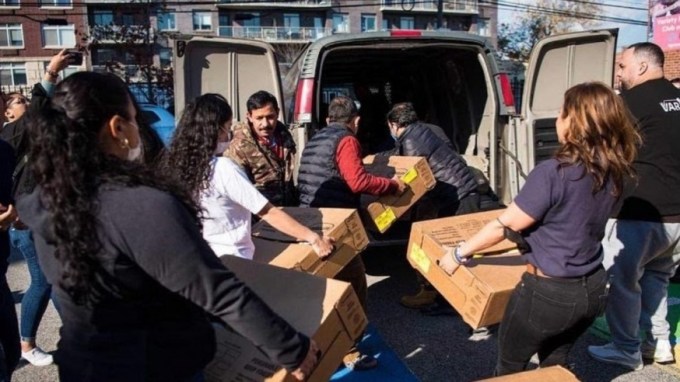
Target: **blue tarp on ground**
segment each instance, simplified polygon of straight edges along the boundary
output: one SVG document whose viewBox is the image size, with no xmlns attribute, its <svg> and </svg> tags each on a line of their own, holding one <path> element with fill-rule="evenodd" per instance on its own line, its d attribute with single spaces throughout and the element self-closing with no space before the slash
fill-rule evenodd
<svg viewBox="0 0 680 382">
<path fill-rule="evenodd" d="M 354 372 L 344 367 L 340 368 L 331 378 L 331 381 L 346 382 L 392 381 L 397 382 L 416 382 L 418 380 L 397 355 L 384 341 L 374 326 L 369 324 L 366 333 L 359 346 L 362 351 L 368 354 L 372 354 L 378 361 L 378 367 L 374 369 L 360 372 Z"/>
</svg>

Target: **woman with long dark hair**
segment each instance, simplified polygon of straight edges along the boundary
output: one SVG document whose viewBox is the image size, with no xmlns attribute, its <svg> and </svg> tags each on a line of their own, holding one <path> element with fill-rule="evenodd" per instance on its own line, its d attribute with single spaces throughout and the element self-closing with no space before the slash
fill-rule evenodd
<svg viewBox="0 0 680 382">
<path fill-rule="evenodd" d="M 554 157 L 537 165 L 529 175 L 523 188 L 510 206 L 495 220 L 490 222 L 466 242 L 460 243 L 438 262 L 447 273 L 453 273 L 457 267 L 466 265 L 474 253 L 500 242 L 505 237 L 512 238 L 518 233 L 523 258 L 527 263 L 527 270 L 512 294 L 499 329 L 499 351 L 496 374 L 503 375 L 524 370 L 533 354 L 538 353 L 540 366 L 567 365 L 566 356 L 576 340 L 604 309 L 607 291 L 607 277 L 602 265 L 603 253 L 601 242 L 607 220 L 619 203 L 625 183 L 635 175 L 631 163 L 635 157 L 640 139 L 633 125 L 633 120 L 623 101 L 608 87 L 601 83 L 584 83 L 568 89 L 556 125 L 560 146 Z"/>
<path fill-rule="evenodd" d="M 332 239 L 318 234 L 298 222 L 282 210 L 275 207 L 255 188 L 242 170 L 228 158 L 220 156 L 226 149 L 230 138 L 232 117 L 232 110 L 225 98 L 217 94 L 205 94 L 186 105 L 175 132 L 168 152 L 163 161 L 162 167 L 167 174 L 186 187 L 194 201 L 200 204 L 204 212 L 203 221 L 203 235 L 217 255 L 234 255 L 252 260 L 255 248 L 251 236 L 251 226 L 252 214 L 257 215 L 280 231 L 301 241 L 308 242 L 321 258 L 330 254 L 333 248 Z"/>
<path fill-rule="evenodd" d="M 251 291 L 220 263 L 201 236 L 197 205 L 180 188 L 156 175 L 139 162 L 142 147 L 132 98 L 124 83 L 116 76 L 80 71 L 58 84 L 48 105 L 30 118 L 32 168 L 39 187 L 19 201 L 18 208 L 23 220 L 34 232 L 39 258 L 60 302 L 63 325 L 55 361 L 62 381 L 186 381 L 195 379 L 215 353 L 215 339 L 209 317 L 217 318 L 247 338 L 300 379 L 307 375 L 316 361 L 316 345 L 275 314 Z"/>
</svg>

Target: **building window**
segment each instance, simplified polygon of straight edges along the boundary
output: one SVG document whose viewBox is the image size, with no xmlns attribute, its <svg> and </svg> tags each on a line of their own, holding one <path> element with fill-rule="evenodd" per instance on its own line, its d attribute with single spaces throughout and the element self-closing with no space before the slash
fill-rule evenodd
<svg viewBox="0 0 680 382">
<path fill-rule="evenodd" d="M 300 15 L 296 13 L 286 13 L 283 15 L 284 21 L 284 26 L 287 32 L 295 33 L 299 33 L 300 23 Z"/>
<path fill-rule="evenodd" d="M 260 27 L 260 14 L 257 12 L 254 13 L 242 14 L 240 16 L 242 19 L 242 25 L 245 27 Z"/>
<path fill-rule="evenodd" d="M 75 32 L 74 25 L 72 25 L 60 26 L 43 25 L 43 47 L 75 47 Z"/>
<path fill-rule="evenodd" d="M 19 85 L 27 85 L 27 78 L 26 74 L 25 63 L 0 63 L 0 83 L 4 85 L 18 86 Z"/>
<path fill-rule="evenodd" d="M 376 16 L 373 14 L 362 14 L 361 17 L 361 31 L 363 32 L 372 31 L 376 31 Z"/>
<path fill-rule="evenodd" d="M 0 0 L 0 7 L 19 7 L 20 5 L 20 1 L 18 0 Z"/>
<path fill-rule="evenodd" d="M 477 26 L 478 34 L 482 36 L 490 36 L 490 33 L 488 23 L 488 19 L 478 19 L 477 22 Z"/>
<path fill-rule="evenodd" d="M 136 25 L 135 17 L 135 13 L 125 13 L 121 15 L 121 24 L 125 26 L 131 26 Z"/>
<path fill-rule="evenodd" d="M 21 24 L 0 24 L 0 48 L 12 48 L 23 47 L 24 45 L 23 33 Z"/>
<path fill-rule="evenodd" d="M 40 3 L 41 7 L 72 7 L 72 0 L 40 0 Z"/>
<path fill-rule="evenodd" d="M 349 33 L 349 16 L 350 15 L 346 14 L 337 13 L 333 15 L 333 31 L 336 33 Z"/>
<path fill-rule="evenodd" d="M 401 17 L 400 20 L 400 29 L 414 29 L 414 18 L 412 17 Z"/>
<path fill-rule="evenodd" d="M 218 16 L 218 35 L 221 36 L 228 36 L 228 37 L 233 35 L 233 29 L 231 24 L 231 20 L 228 14 L 220 13 Z"/>
<path fill-rule="evenodd" d="M 173 10 L 166 10 L 162 11 L 159 11 L 157 15 L 157 29 L 160 31 L 172 31 L 177 30 L 176 23 L 176 16 Z"/>
<path fill-rule="evenodd" d="M 193 14 L 193 30 L 198 31 L 212 31 L 212 27 L 211 12 L 198 12 L 194 11 Z"/>
<path fill-rule="evenodd" d="M 160 48 L 159 53 L 160 64 L 162 68 L 171 66 L 172 60 L 172 49 L 163 47 L 164 48 Z"/>
<path fill-rule="evenodd" d="M 112 25 L 114 20 L 113 17 L 113 12 L 110 10 L 95 10 L 92 17 L 93 25 L 102 26 Z"/>
</svg>

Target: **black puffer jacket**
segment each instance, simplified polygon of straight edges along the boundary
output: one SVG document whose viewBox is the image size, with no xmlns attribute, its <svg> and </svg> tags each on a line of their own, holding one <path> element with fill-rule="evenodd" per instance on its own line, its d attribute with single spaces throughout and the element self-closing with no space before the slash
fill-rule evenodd
<svg viewBox="0 0 680 382">
<path fill-rule="evenodd" d="M 462 157 L 453 150 L 452 146 L 443 140 L 430 128 L 425 123 L 417 122 L 408 126 L 397 141 L 397 149 L 400 156 L 425 156 L 437 182 L 431 196 L 448 205 L 454 204 L 470 194 L 477 191 L 477 183 L 473 174 Z"/>
<path fill-rule="evenodd" d="M 347 208 L 359 208 L 359 196 L 353 193 L 340 174 L 336 160 L 336 153 L 338 145 L 343 138 L 352 134 L 343 124 L 333 123 L 319 131 L 307 144 L 301 156 L 298 178 L 298 188 L 301 207 L 324 207 Z"/>
</svg>

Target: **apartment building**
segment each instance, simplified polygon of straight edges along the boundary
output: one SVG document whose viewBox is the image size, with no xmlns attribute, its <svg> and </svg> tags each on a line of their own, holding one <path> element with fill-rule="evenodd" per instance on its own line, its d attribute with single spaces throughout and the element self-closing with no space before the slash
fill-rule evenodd
<svg viewBox="0 0 680 382">
<path fill-rule="evenodd" d="M 177 33 L 259 39 L 271 43 L 279 53 L 282 62 L 290 61 L 305 44 L 327 35 L 397 29 L 436 29 L 440 23 L 443 28 L 468 31 L 493 38 L 496 34 L 497 6 L 482 0 L 443 0 L 441 21 L 438 16 L 438 0 L 219 0 L 215 2 L 196 0 L 131 2 L 126 0 L 0 0 L 0 85 L 3 91 L 29 86 L 39 80 L 45 67 L 45 62 L 62 47 L 87 46 L 89 53 L 82 68 L 68 68 L 66 75 L 75 70 L 113 71 L 130 81 L 157 81 L 153 74 L 140 72 L 141 68 L 155 67 L 161 72 L 171 67 L 172 50 L 171 37 Z"/>
<path fill-rule="evenodd" d="M 28 93 L 32 85 L 41 80 L 51 57 L 62 49 L 75 47 L 79 40 L 79 34 L 85 30 L 86 26 L 85 17 L 85 7 L 71 0 L 0 0 L 0 88 L 3 92 L 18 91 Z M 62 77 L 80 68 L 70 67 L 61 73 Z"/>
</svg>

